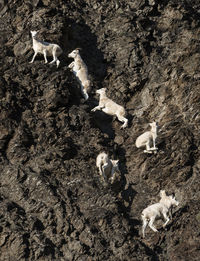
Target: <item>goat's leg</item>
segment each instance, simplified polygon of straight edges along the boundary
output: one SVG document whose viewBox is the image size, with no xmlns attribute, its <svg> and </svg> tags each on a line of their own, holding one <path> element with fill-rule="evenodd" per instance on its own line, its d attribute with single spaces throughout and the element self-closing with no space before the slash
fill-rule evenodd
<svg viewBox="0 0 200 261">
<path fill-rule="evenodd" d="M 109 168 L 109 163 L 105 163 L 102 167 L 102 171 L 105 182 L 106 180 L 107 182 L 107 178 L 105 174 L 105 170 L 108 166 Z"/>
<path fill-rule="evenodd" d="M 57 69 L 59 67 L 60 61 L 57 57 L 56 61 Z"/>
<path fill-rule="evenodd" d="M 100 165 L 98 168 L 99 168 L 99 172 L 100 176 L 103 176 L 102 170 Z"/>
<path fill-rule="evenodd" d="M 84 95 L 84 97 L 86 101 L 89 97 L 84 87 L 81 85 L 81 90 L 83 97 Z"/>
<path fill-rule="evenodd" d="M 106 181 L 107 181 L 105 173 L 105 169 L 104 165 L 100 165 L 102 166 L 99 166 L 99 170 L 100 176 L 102 176 L 105 182 Z"/>
<path fill-rule="evenodd" d="M 155 143 L 155 138 L 153 136 L 153 149 L 157 150 Z"/>
<path fill-rule="evenodd" d="M 158 149 L 155 145 L 155 138 L 153 136 L 153 147 L 149 149 L 152 150 L 157 150 Z"/>
<path fill-rule="evenodd" d="M 121 127 L 122 128 L 123 128 L 127 127 L 128 123 L 128 119 L 125 118 L 125 117 L 118 115 L 117 116 L 118 120 L 124 123 Z"/>
<path fill-rule="evenodd" d="M 45 63 L 48 63 L 47 56 L 47 51 L 45 50 L 44 49 L 43 53 L 45 61 Z"/>
<path fill-rule="evenodd" d="M 164 217 L 166 221 L 163 225 L 163 228 L 166 226 L 170 219 L 169 220 L 169 216 L 168 218 L 166 211 L 165 213 L 164 211 L 163 216 Z"/>
<path fill-rule="evenodd" d="M 37 52 L 35 52 L 32 59 L 29 63 L 33 63 L 35 58 L 37 54 Z"/>
<path fill-rule="evenodd" d="M 53 56 L 53 60 L 48 64 L 51 64 L 57 61 L 57 58 L 54 50 L 52 54 Z"/>
<path fill-rule="evenodd" d="M 148 223 L 148 220 L 144 217 L 142 217 L 143 222 L 142 231 L 143 238 L 145 238 L 145 230 Z"/>
<path fill-rule="evenodd" d="M 172 219 L 172 208 L 170 208 L 168 212 L 169 214 L 169 218 Z"/>
<path fill-rule="evenodd" d="M 111 183 L 112 185 L 115 179 L 116 173 L 114 169 L 115 168 L 112 168 L 111 173 L 111 179 L 110 177 L 111 181 Z"/>
<path fill-rule="evenodd" d="M 150 148 L 150 140 L 148 140 L 146 144 L 146 150 L 144 150 L 144 153 L 147 153 L 152 154 L 152 152 Z"/>
<path fill-rule="evenodd" d="M 74 66 L 74 62 L 73 62 L 69 64 L 68 67 L 68 68 L 72 69 Z"/>
<path fill-rule="evenodd" d="M 155 219 L 155 217 L 151 217 L 149 222 L 149 226 L 154 232 L 158 232 L 158 231 L 153 225 L 153 223 Z"/>
<path fill-rule="evenodd" d="M 97 105 L 99 106 L 94 107 L 91 111 L 95 112 L 96 110 L 100 110 L 104 108 L 105 107 L 101 105 Z"/>
</svg>

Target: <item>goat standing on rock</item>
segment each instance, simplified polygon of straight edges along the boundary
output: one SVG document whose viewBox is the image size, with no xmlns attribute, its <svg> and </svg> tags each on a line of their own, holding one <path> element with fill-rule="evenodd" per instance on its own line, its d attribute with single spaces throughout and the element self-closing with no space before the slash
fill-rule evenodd
<svg viewBox="0 0 200 261">
<path fill-rule="evenodd" d="M 108 155 L 104 152 L 101 152 L 97 157 L 96 161 L 96 165 L 99 169 L 99 172 L 102 177 L 103 175 L 103 177 L 106 182 L 109 178 L 111 181 L 111 183 L 112 185 L 115 179 L 115 173 L 120 170 L 119 169 L 118 162 L 120 160 L 113 160 L 109 159 Z"/>
<path fill-rule="evenodd" d="M 146 146 L 146 150 L 143 151 L 146 153 L 152 153 L 152 151 L 156 152 L 157 150 L 156 145 L 155 147 L 155 143 L 157 136 L 157 123 L 155 122 L 149 123 L 150 127 L 151 125 L 151 130 L 146 132 L 139 136 L 136 140 L 136 147 L 139 148 L 145 146 Z M 151 142 L 153 142 L 153 146 L 151 149 L 150 146 Z"/>
<path fill-rule="evenodd" d="M 113 116 L 114 115 L 116 115 L 119 121 L 123 122 L 124 123 L 121 128 L 123 128 L 127 127 L 128 123 L 128 119 L 125 118 L 125 113 L 126 115 L 125 109 L 121 106 L 117 104 L 106 96 L 106 89 L 104 88 L 102 88 L 98 90 L 97 89 L 96 93 L 101 95 L 100 96 L 99 105 L 92 109 L 92 111 L 101 110 L 106 113 Z"/>
<path fill-rule="evenodd" d="M 88 77 L 88 70 L 86 65 L 83 61 L 80 55 L 79 50 L 80 49 L 74 49 L 69 55 L 68 53 L 68 57 L 72 58 L 75 60 L 70 64 L 68 65 L 68 69 L 69 67 L 73 72 L 74 74 L 77 78 L 81 86 L 81 91 L 86 101 L 89 98 L 88 93 L 90 89 L 90 81 Z"/>
<path fill-rule="evenodd" d="M 37 39 L 36 40 L 37 31 L 31 31 L 33 43 L 33 47 L 34 53 L 33 57 L 30 63 L 33 63 L 35 58 L 38 53 L 40 53 L 44 55 L 45 63 L 48 63 L 47 56 L 47 55 L 51 55 L 53 56 L 53 60 L 49 63 L 51 64 L 55 62 L 56 62 L 57 66 L 58 67 L 60 63 L 59 59 L 58 61 L 58 56 L 60 56 L 63 51 L 59 45 L 46 42 L 41 41 Z"/>
<path fill-rule="evenodd" d="M 149 206 L 143 210 L 142 215 L 143 224 L 142 231 L 143 237 L 145 237 L 145 229 L 147 225 L 148 224 L 151 229 L 155 232 L 159 232 L 158 231 L 153 225 L 154 220 L 155 222 L 156 217 L 160 217 L 162 214 L 166 221 L 163 226 L 164 227 L 166 226 L 170 219 L 169 218 L 167 215 L 168 212 L 173 205 L 178 206 L 179 204 L 179 202 L 175 200 L 175 197 L 166 195 L 165 190 L 161 190 L 160 192 L 160 196 L 161 198 L 159 202 L 160 203 L 156 203 Z"/>
</svg>

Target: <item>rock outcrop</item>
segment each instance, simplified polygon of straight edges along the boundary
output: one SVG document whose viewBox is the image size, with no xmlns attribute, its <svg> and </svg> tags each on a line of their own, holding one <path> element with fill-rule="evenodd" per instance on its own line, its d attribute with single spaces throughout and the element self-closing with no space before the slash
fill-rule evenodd
<svg viewBox="0 0 200 261">
<path fill-rule="evenodd" d="M 186 0 L 141 0 L 137 1 L 61 0 L 39 0 L 31 1 L 1 0 L 0 5 L 0 203 L 0 261 L 16 260 L 53 260 L 60 261 L 129 260 L 133 261 L 144 260 L 199 260 L 200 208 L 200 182 L 199 178 L 200 162 L 199 152 L 200 144 L 199 124 L 200 94 L 200 57 L 199 50 L 200 24 L 199 15 L 200 5 L 198 1 Z M 147 229 L 145 240 L 141 234 L 141 211 L 150 204 L 157 201 L 160 189 L 165 189 L 168 194 L 174 193 L 180 204 L 173 213 L 173 218 L 164 230 L 161 226 L 162 222 L 156 222 L 159 234 Z M 87 65 L 92 85 L 91 97 L 85 102 L 81 94 L 79 85 L 74 76 L 67 67 L 71 60 L 67 57 L 68 53 L 77 47 L 81 47 L 81 55 Z M 60 58 L 61 62 L 59 69 L 53 64 L 44 64 L 43 56 L 37 56 L 33 64 L 29 64 L 33 54 L 30 30 L 38 30 L 40 39 L 59 44 L 64 51 Z M 125 107 L 128 113 L 129 127 L 123 130 L 119 121 L 100 112 L 92 113 L 91 109 L 97 105 L 98 98 L 94 91 L 103 87 L 107 88 L 107 95 L 117 103 Z M 100 177 L 95 165 L 96 157 L 101 151 L 106 151 L 111 158 L 119 159 L 121 175 L 113 185 L 105 184 Z M 158 121 L 158 154 L 146 154 L 135 146 L 135 139 L 148 128 L 148 122 Z"/>
</svg>

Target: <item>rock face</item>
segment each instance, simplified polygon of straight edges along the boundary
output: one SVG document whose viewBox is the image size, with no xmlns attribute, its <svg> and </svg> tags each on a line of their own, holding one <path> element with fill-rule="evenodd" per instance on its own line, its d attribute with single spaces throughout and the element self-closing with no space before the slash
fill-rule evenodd
<svg viewBox="0 0 200 261">
<path fill-rule="evenodd" d="M 199 125 L 200 93 L 200 57 L 199 50 L 200 24 L 199 15 L 200 5 L 198 1 L 176 0 L 123 1 L 73 0 L 69 1 L 59 0 L 20 1 L 8 0 L 0 2 L 0 187 L 0 260 L 55 260 L 59 261 L 128 260 L 134 261 L 143 260 L 199 260 L 200 210 L 200 181 L 199 177 L 200 163 L 199 151 L 200 145 Z M 160 189 L 165 189 L 168 194 L 174 193 L 180 204 L 173 212 L 173 218 L 164 230 L 161 226 L 162 222 L 155 223 L 160 233 L 155 233 L 147 227 L 145 240 L 141 236 L 141 212 L 146 206 L 158 200 Z M 92 89 L 89 100 L 85 103 L 80 92 L 80 87 L 73 74 L 66 67 L 72 61 L 66 55 L 76 47 L 81 47 L 81 55 L 87 65 L 92 83 Z M 29 64 L 33 54 L 30 30 L 38 30 L 40 39 L 59 44 L 64 51 L 59 69 L 53 64 L 44 64 L 43 56 L 38 55 L 33 64 Z M 115 119 L 99 111 L 94 113 L 90 111 L 98 102 L 98 97 L 94 92 L 101 87 L 107 88 L 107 95 L 119 104 L 123 105 L 128 113 L 129 125 L 125 130 L 120 129 L 121 123 Z M 100 151 L 105 151 L 114 159 L 120 159 L 120 174 L 113 185 L 105 184 L 99 176 L 95 165 L 96 157 Z M 136 138 L 148 129 L 148 122 L 157 121 L 159 126 L 157 144 L 158 154 L 144 154 L 142 149 L 137 149 L 135 145 Z"/>
</svg>

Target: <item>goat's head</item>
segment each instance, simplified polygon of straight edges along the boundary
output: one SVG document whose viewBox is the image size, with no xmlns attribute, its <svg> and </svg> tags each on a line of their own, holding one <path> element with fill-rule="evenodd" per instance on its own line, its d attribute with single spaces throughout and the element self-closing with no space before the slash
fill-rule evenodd
<svg viewBox="0 0 200 261">
<path fill-rule="evenodd" d="M 75 58 L 79 53 L 80 48 L 78 48 L 72 51 L 72 52 L 68 54 L 68 57 L 73 58 Z"/>
<path fill-rule="evenodd" d="M 166 193 L 165 190 L 160 190 L 160 196 L 161 198 L 166 197 Z"/>
<path fill-rule="evenodd" d="M 36 31 L 30 31 L 32 36 L 32 37 L 36 36 L 38 32 Z"/>
<path fill-rule="evenodd" d="M 119 171 L 119 160 L 112 160 L 112 164 L 114 169 L 116 170 L 114 171 Z"/>
<path fill-rule="evenodd" d="M 100 89 L 99 89 L 95 92 L 98 94 L 105 93 L 106 92 L 106 88 L 102 88 Z"/>
<path fill-rule="evenodd" d="M 178 206 L 179 204 L 179 202 L 174 198 L 176 197 L 173 197 L 172 195 L 168 197 L 171 203 L 171 205 Z"/>
<path fill-rule="evenodd" d="M 151 129 L 157 129 L 157 126 L 158 128 L 157 122 L 153 122 L 148 124 L 151 126 Z"/>
</svg>

